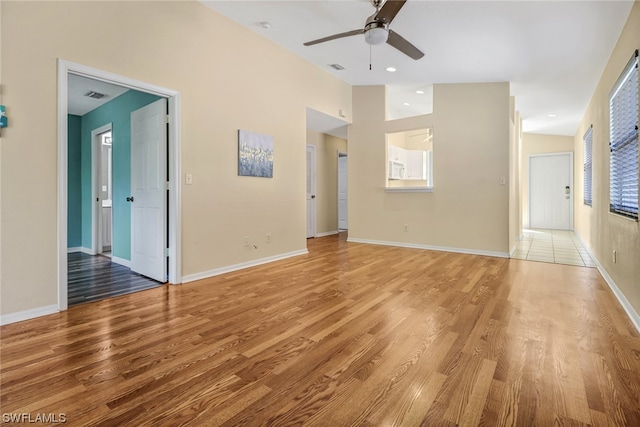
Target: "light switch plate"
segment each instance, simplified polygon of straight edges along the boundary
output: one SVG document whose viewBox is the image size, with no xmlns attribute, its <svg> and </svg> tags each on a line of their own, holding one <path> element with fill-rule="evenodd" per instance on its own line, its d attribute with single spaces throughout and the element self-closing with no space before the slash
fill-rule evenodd
<svg viewBox="0 0 640 427">
<path fill-rule="evenodd" d="M 193 178 L 192 174 L 187 173 L 185 176 L 185 179 L 186 185 L 192 185 L 193 183 Z"/>
</svg>

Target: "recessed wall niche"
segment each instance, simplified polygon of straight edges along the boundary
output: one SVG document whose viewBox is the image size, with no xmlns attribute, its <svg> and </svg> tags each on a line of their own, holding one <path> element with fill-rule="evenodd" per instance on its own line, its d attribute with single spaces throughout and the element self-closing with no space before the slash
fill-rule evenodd
<svg viewBox="0 0 640 427">
<path fill-rule="evenodd" d="M 433 85 L 414 85 L 410 86 L 386 85 L 386 119 L 388 121 L 431 114 L 433 113 Z"/>
</svg>

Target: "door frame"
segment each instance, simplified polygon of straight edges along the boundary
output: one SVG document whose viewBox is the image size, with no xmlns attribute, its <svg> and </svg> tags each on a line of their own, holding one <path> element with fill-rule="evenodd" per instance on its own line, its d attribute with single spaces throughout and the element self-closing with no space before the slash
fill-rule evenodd
<svg viewBox="0 0 640 427">
<path fill-rule="evenodd" d="M 181 183 L 180 92 L 164 88 L 145 82 L 58 58 L 58 78 L 57 82 L 58 96 L 58 133 L 57 137 L 58 153 L 58 228 L 57 238 L 58 248 L 58 311 L 65 311 L 68 307 L 67 246 L 67 205 L 68 201 L 67 184 L 68 118 L 68 75 L 73 74 L 117 85 L 167 98 L 169 111 L 168 153 L 169 179 L 168 185 L 169 191 L 168 214 L 169 225 L 168 244 L 169 268 L 169 283 L 178 284 L 182 282 L 181 259 Z"/>
<path fill-rule="evenodd" d="M 91 131 L 91 155 L 92 163 L 91 178 L 92 182 L 91 187 L 91 194 L 92 210 L 91 214 L 92 222 L 92 255 L 96 255 L 102 253 L 102 224 L 103 220 L 102 209 L 98 208 L 97 200 L 99 193 L 101 165 L 102 158 L 101 141 L 98 140 L 98 136 L 105 132 L 112 131 L 112 124 L 111 122 Z M 100 202 L 100 208 L 102 207 Z"/>
<path fill-rule="evenodd" d="M 308 227 L 307 230 L 307 238 L 312 238 L 316 237 L 317 231 L 317 200 L 316 196 L 317 190 L 317 181 L 316 183 L 317 170 L 316 147 L 313 145 L 306 145 L 306 150 L 309 151 L 310 149 L 311 157 L 311 187 L 311 191 L 313 203 L 312 202 L 313 208 L 312 223 L 313 235 L 311 236 L 308 235 Z M 311 212 L 307 209 L 307 225 L 309 221 L 309 216 Z M 310 166 L 308 162 L 306 165 L 307 171 L 307 175 L 309 172 L 308 170 Z M 308 208 L 308 200 L 307 202 L 307 206 Z"/>
<path fill-rule="evenodd" d="M 541 157 L 569 156 L 569 185 L 571 189 L 569 203 L 569 230 L 574 230 L 574 218 L 573 205 L 575 189 L 574 186 L 574 178 L 573 152 L 558 152 L 554 153 L 532 154 L 528 156 L 528 192 L 527 196 L 528 204 L 528 227 L 531 228 L 531 217 L 532 208 L 531 199 L 532 173 L 531 162 L 532 158 Z"/>
</svg>

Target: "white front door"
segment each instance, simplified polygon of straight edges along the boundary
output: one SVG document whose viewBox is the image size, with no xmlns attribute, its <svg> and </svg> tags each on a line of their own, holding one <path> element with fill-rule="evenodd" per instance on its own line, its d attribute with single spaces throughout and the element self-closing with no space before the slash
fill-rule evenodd
<svg viewBox="0 0 640 427">
<path fill-rule="evenodd" d="M 343 153 L 339 153 L 338 162 L 338 228 L 344 230 L 348 229 L 348 224 L 347 217 L 348 219 L 347 188 L 348 188 L 347 181 L 347 155 Z"/>
<path fill-rule="evenodd" d="M 568 230 L 572 228 L 572 195 L 573 191 L 572 168 L 572 153 L 560 153 L 551 155 L 538 155 L 529 157 L 529 223 L 530 228 L 555 229 Z"/>
<path fill-rule="evenodd" d="M 131 113 L 131 188 L 132 192 L 131 239 L 131 267 L 133 271 L 161 282 L 167 282 L 166 243 L 167 217 L 166 213 L 167 193 L 165 188 L 167 157 L 167 134 L 165 121 L 166 113 L 166 99 L 161 99 Z"/>
<path fill-rule="evenodd" d="M 306 162 L 307 166 L 306 181 L 307 227 L 307 238 L 315 237 L 316 231 L 316 151 L 315 146 L 306 146 Z"/>
</svg>

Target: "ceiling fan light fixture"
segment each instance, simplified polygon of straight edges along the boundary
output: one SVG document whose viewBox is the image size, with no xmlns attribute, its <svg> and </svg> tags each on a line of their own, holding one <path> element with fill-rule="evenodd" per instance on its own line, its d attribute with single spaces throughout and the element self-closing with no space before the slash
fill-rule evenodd
<svg viewBox="0 0 640 427">
<path fill-rule="evenodd" d="M 304 46 L 310 46 L 334 40 L 363 34 L 367 44 L 372 45 L 378 45 L 386 43 L 397 50 L 415 60 L 421 59 L 425 54 L 395 31 L 389 29 L 389 26 L 396 16 L 407 0 L 370 0 L 377 11 L 367 18 L 365 22 L 364 28 L 357 29 L 332 35 L 303 43 Z"/>
<path fill-rule="evenodd" d="M 377 45 L 385 43 L 387 41 L 389 34 L 387 28 L 382 24 L 378 25 L 372 26 L 366 30 L 364 34 L 366 43 L 373 45 Z"/>
</svg>

